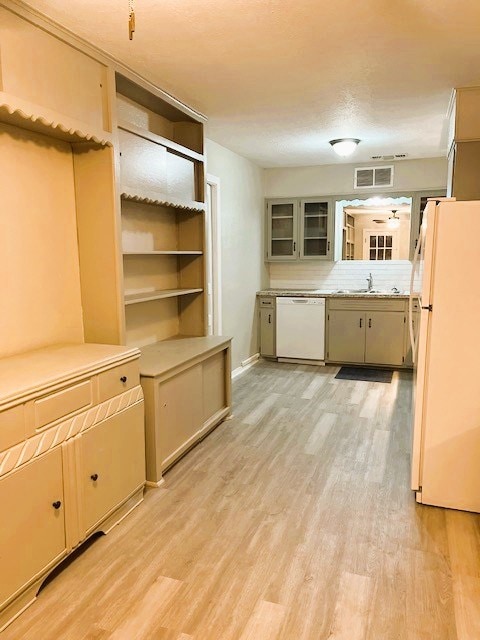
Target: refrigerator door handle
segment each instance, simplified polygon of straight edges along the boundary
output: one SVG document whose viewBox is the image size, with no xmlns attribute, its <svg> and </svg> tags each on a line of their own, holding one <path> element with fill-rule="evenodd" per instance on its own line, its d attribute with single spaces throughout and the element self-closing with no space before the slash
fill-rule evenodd
<svg viewBox="0 0 480 640">
<path fill-rule="evenodd" d="M 416 360 L 416 350 L 417 348 L 413 323 L 413 309 L 414 295 L 413 290 L 414 286 L 415 274 L 424 240 L 424 230 L 422 226 L 415 251 L 412 265 L 410 281 L 409 304 L 409 331 L 412 356 L 412 363 L 415 364 Z"/>
</svg>

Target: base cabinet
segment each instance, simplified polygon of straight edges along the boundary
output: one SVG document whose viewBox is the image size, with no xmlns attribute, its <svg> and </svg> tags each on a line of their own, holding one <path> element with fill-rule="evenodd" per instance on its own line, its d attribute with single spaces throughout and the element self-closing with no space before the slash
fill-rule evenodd
<svg viewBox="0 0 480 640">
<path fill-rule="evenodd" d="M 328 320 L 329 334 L 327 354 L 328 359 L 337 362 L 363 363 L 365 360 L 365 313 L 361 311 L 337 310 L 329 311 Z"/>
<path fill-rule="evenodd" d="M 259 302 L 260 310 L 260 355 L 264 357 L 276 357 L 276 299 L 272 297 L 270 298 L 260 298 Z"/>
<path fill-rule="evenodd" d="M 359 364 L 365 364 L 403 367 L 406 363 L 406 338 L 407 304 L 406 300 L 377 299 L 373 300 L 367 299 L 330 298 L 328 302 L 327 315 L 327 360 L 331 362 Z"/>
<path fill-rule="evenodd" d="M 0 435 L 0 631 L 34 601 L 42 582 L 51 570 L 94 531 L 107 532 L 142 500 L 145 481 L 144 408 L 138 362 L 140 353 L 137 349 L 108 345 L 79 344 L 54 346 L 0 360 L 0 378 L 3 382 L 0 397 L 0 427 L 6 427 Z"/>
<path fill-rule="evenodd" d="M 66 553 L 66 547 L 62 469 L 62 450 L 58 448 L 0 480 L 0 503 L 2 512 L 0 530 L 0 609 L 20 590 L 33 581 Z"/>
<path fill-rule="evenodd" d="M 177 460 L 231 413 L 231 379 L 230 338 L 213 336 L 164 341 L 144 348 L 140 359 L 141 381 L 145 399 L 146 421 L 146 442 L 147 484 L 158 485 L 162 482 L 162 473 L 174 464 Z"/>
<path fill-rule="evenodd" d="M 79 441 L 81 452 L 81 480 L 83 499 L 84 527 L 85 535 L 89 534 L 94 528 L 129 496 L 143 486 L 145 477 L 145 453 L 143 415 L 143 404 L 137 404 L 127 410 L 113 416 L 86 432 Z"/>
<path fill-rule="evenodd" d="M 366 314 L 366 324 L 365 331 L 366 335 L 365 346 L 365 362 L 373 364 L 395 365 L 400 366 L 404 364 L 404 335 L 406 323 L 406 317 L 404 313 L 388 311 L 383 312 L 379 311 L 373 311 Z"/>
</svg>

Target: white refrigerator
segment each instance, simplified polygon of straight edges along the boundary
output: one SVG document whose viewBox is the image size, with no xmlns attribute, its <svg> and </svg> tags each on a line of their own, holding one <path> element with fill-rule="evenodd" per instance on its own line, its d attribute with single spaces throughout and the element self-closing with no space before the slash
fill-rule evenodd
<svg viewBox="0 0 480 640">
<path fill-rule="evenodd" d="M 412 283 L 410 297 L 410 333 L 415 364 L 413 444 L 412 453 L 412 487 L 420 503 L 476 512 L 480 512 L 480 201 L 464 202 L 442 199 L 427 204 L 412 271 Z M 416 340 L 412 330 L 412 311 L 416 300 L 420 308 L 420 325 Z M 420 287 L 415 286 L 416 279 L 420 282 Z"/>
</svg>

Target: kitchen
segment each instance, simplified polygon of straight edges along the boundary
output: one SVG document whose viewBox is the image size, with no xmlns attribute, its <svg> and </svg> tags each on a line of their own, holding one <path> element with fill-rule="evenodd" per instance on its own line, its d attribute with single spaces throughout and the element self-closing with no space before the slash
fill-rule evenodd
<svg viewBox="0 0 480 640">
<path fill-rule="evenodd" d="M 474 319 L 480 311 L 475 277 L 478 189 L 476 167 L 480 89 L 472 85 L 478 50 L 474 15 L 442 17 L 447 55 L 451 20 L 462 20 L 464 55 L 455 60 L 455 73 L 418 64 L 409 76 L 421 99 L 400 82 L 409 54 L 437 41 L 436 29 L 426 29 L 419 7 L 409 9 L 419 34 L 407 47 L 390 47 L 406 17 L 392 6 L 390 31 L 372 8 L 356 7 L 359 36 L 374 59 L 369 62 L 340 36 L 345 26 L 327 6 L 249 7 L 238 18 L 247 29 L 226 30 L 226 12 L 201 13 L 208 7 L 130 4 L 129 15 L 107 0 L 93 7 L 42 0 L 34 8 L 16 0 L 1 0 L 0 175 L 5 224 L 8 247 L 1 259 L 6 278 L 0 368 L 0 500 L 4 515 L 0 536 L 0 634 L 5 638 L 270 639 L 480 638 L 477 470 L 479 410 L 474 375 L 467 364 L 479 357 Z M 326 10 L 333 25 L 323 40 L 312 38 L 309 25 Z M 336 65 L 323 67 L 319 47 L 339 57 Z M 296 38 L 287 56 L 277 29 Z M 352 148 L 352 156 L 336 156 L 334 142 Z M 370 82 L 367 93 L 358 81 L 359 70 Z M 378 47 L 390 64 L 379 65 Z"/>
</svg>

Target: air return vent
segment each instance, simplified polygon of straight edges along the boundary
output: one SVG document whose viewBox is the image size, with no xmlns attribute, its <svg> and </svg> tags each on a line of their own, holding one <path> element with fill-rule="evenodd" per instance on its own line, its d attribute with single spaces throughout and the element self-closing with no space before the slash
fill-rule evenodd
<svg viewBox="0 0 480 640">
<path fill-rule="evenodd" d="M 394 166 L 385 166 L 381 167 L 355 168 L 354 188 L 357 189 L 361 188 L 384 187 L 389 187 L 393 186 L 393 176 Z"/>
<path fill-rule="evenodd" d="M 398 154 L 380 155 L 372 156 L 371 158 L 372 160 L 383 161 L 388 161 L 404 159 L 408 157 L 408 154 L 404 153 L 405 154 Z"/>
</svg>

